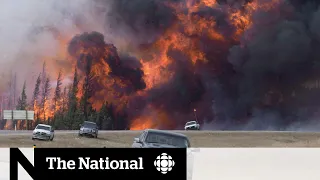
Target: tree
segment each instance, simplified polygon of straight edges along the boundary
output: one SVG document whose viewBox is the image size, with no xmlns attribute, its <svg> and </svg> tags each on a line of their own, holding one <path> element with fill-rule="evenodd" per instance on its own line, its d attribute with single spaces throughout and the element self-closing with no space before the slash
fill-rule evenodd
<svg viewBox="0 0 320 180">
<path fill-rule="evenodd" d="M 46 62 L 44 61 L 43 63 L 41 75 L 42 89 L 43 91 L 45 87 L 44 88 L 44 84 L 45 82 L 47 77 L 46 68 Z"/>
<path fill-rule="evenodd" d="M 91 56 L 87 56 L 86 59 L 86 66 L 85 77 L 83 85 L 83 96 L 82 96 L 80 104 L 81 104 L 81 108 L 84 113 L 84 118 L 87 119 L 90 115 L 92 107 L 90 103 L 89 102 L 90 97 L 91 99 L 92 91 L 92 79 L 93 77 L 91 72 L 92 66 L 92 58 Z"/>
<path fill-rule="evenodd" d="M 74 77 L 71 89 L 69 90 L 68 97 L 69 101 L 68 102 L 68 111 L 66 116 L 64 119 L 64 123 L 63 123 L 66 128 L 71 129 L 74 123 L 74 119 L 77 111 L 77 105 L 78 101 L 77 97 L 78 91 L 78 84 L 79 84 L 77 68 L 75 66 Z"/>
<path fill-rule="evenodd" d="M 43 115 L 43 120 L 46 121 L 47 119 L 47 115 L 46 113 L 48 109 L 48 101 L 50 93 L 50 88 L 51 90 L 50 83 L 50 79 L 47 77 L 43 87 L 44 87 L 42 91 L 41 107 Z"/>
<path fill-rule="evenodd" d="M 17 84 L 16 79 L 17 81 L 16 76 L 16 72 L 13 76 L 11 72 L 9 83 L 9 98 L 8 105 L 10 109 L 13 109 L 16 105 L 16 82 Z"/>
<path fill-rule="evenodd" d="M 64 87 L 63 91 L 61 95 L 61 106 L 60 111 L 56 116 L 54 125 L 56 129 L 63 129 L 68 127 L 63 125 L 66 125 L 64 124 L 67 119 L 67 116 L 66 116 L 68 108 L 68 94 L 70 90 L 71 92 L 72 85 L 71 85 L 67 87 Z"/>
<path fill-rule="evenodd" d="M 38 108 L 37 108 L 39 105 L 38 101 L 40 93 L 41 76 L 41 73 L 40 73 L 37 78 L 31 101 L 31 107 L 35 112 L 36 117 L 35 118 L 36 120 L 36 124 L 38 124 L 40 120 L 40 113 Z M 29 130 L 29 127 L 28 128 Z"/>
<path fill-rule="evenodd" d="M 40 110 L 41 119 L 44 121 L 46 121 L 46 114 L 45 110 L 49 108 L 46 107 L 47 103 L 47 99 L 48 101 L 46 94 L 47 94 L 46 89 L 47 72 L 46 71 L 46 62 L 44 61 L 43 63 L 41 75 L 41 99 L 40 108 L 41 112 Z"/>
<path fill-rule="evenodd" d="M 9 92 L 8 103 L 7 105 L 9 109 L 13 110 L 15 108 L 16 104 L 16 74 L 13 75 L 11 71 L 10 75 L 9 82 L 8 86 L 9 84 Z M 13 128 L 14 127 L 14 123 L 11 123 L 15 120 L 7 120 L 9 121 L 5 123 L 8 123 L 11 127 L 9 128 Z"/>
<path fill-rule="evenodd" d="M 61 111 L 60 112 L 61 108 L 61 104 L 62 94 L 61 89 L 62 81 L 61 77 L 62 79 L 62 73 L 60 69 L 58 76 L 57 81 L 57 82 L 54 94 L 53 101 L 53 111 L 54 115 L 52 124 L 54 124 L 57 117 L 60 117 Z"/>
<path fill-rule="evenodd" d="M 13 90 L 12 88 L 13 94 L 13 104 L 11 105 L 16 106 L 16 101 L 17 89 L 16 91 L 17 87 L 16 88 L 17 84 L 17 77 L 15 72 L 13 80 Z"/>
<path fill-rule="evenodd" d="M 17 108 L 17 110 L 26 110 L 27 108 L 27 102 L 26 87 L 26 82 L 24 82 L 23 87 L 21 94 L 18 99 Z"/>
<path fill-rule="evenodd" d="M 62 107 L 61 108 L 63 113 L 65 113 L 67 108 L 68 102 L 68 88 L 66 87 L 65 86 L 62 94 Z M 71 87 L 69 87 L 69 89 L 70 91 Z"/>
<path fill-rule="evenodd" d="M 106 103 L 104 103 L 99 112 L 97 116 L 97 118 L 96 122 L 98 125 L 100 129 L 108 130 L 112 129 L 113 124 L 113 120 L 109 111 L 108 110 L 108 104 Z"/>
<path fill-rule="evenodd" d="M 27 102 L 26 87 L 26 82 L 24 82 L 22 91 L 20 97 L 18 99 L 17 108 L 16 106 L 17 110 L 27 110 Z M 25 123 L 21 120 L 21 122 L 19 126 L 20 126 L 19 129 L 23 129 Z M 27 124 L 27 129 L 28 127 L 28 122 Z"/>
<path fill-rule="evenodd" d="M 38 101 L 40 93 L 40 88 L 41 80 L 40 76 L 41 78 L 41 73 L 40 73 L 37 78 L 33 93 L 33 95 L 31 101 L 31 106 L 33 110 L 35 110 L 37 105 L 38 105 Z"/>
<path fill-rule="evenodd" d="M 61 107 L 61 102 L 62 94 L 61 89 L 62 81 L 61 77 L 62 79 L 62 73 L 60 69 L 58 76 L 55 90 L 55 91 L 53 99 L 54 103 L 54 111 L 55 113 L 57 109 L 58 111 Z"/>
</svg>

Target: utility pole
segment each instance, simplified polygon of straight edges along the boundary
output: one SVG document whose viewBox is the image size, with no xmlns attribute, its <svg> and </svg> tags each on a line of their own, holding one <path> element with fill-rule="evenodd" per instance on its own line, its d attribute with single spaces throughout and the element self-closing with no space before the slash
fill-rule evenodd
<svg viewBox="0 0 320 180">
<path fill-rule="evenodd" d="M 194 109 L 194 114 L 196 122 L 198 122 L 196 111 L 196 109 Z"/>
<path fill-rule="evenodd" d="M 3 95 L 1 95 L 1 120 L 3 120 L 3 108 L 4 100 Z"/>
<path fill-rule="evenodd" d="M 16 77 L 16 73 L 14 74 L 13 85 L 13 101 L 12 106 L 13 104 L 13 109 L 16 105 L 16 101 L 17 89 L 16 85 L 17 87 L 17 82 L 15 81 L 17 81 Z"/>
<path fill-rule="evenodd" d="M 5 128 L 7 123 L 7 121 L 8 120 L 4 119 L 4 116 L 3 111 L 4 111 L 6 107 L 7 93 L 3 93 L 2 95 L 1 93 L 1 120 L 3 124 L 2 126 L 1 124 L 1 128 Z"/>
<path fill-rule="evenodd" d="M 0 107 L 1 111 L 0 114 L 1 112 L 1 121 L 0 119 L 1 123 L 0 122 L 1 126 L 2 127 L 0 127 L 2 130 L 5 125 L 5 123 L 3 117 L 3 108 L 4 110 L 3 106 L 4 102 L 3 104 L 4 101 L 3 94 L 1 96 L 1 109 Z"/>
</svg>

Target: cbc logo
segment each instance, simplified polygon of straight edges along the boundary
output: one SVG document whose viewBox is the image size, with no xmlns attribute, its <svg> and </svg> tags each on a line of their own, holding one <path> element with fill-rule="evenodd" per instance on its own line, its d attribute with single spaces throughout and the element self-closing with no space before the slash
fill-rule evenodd
<svg viewBox="0 0 320 180">
<path fill-rule="evenodd" d="M 167 174 L 167 172 L 171 171 L 173 166 L 175 165 L 175 163 L 171 156 L 166 153 L 162 153 L 161 155 L 157 156 L 156 160 L 154 161 L 154 165 L 158 171 L 162 173 L 163 174 Z"/>
</svg>

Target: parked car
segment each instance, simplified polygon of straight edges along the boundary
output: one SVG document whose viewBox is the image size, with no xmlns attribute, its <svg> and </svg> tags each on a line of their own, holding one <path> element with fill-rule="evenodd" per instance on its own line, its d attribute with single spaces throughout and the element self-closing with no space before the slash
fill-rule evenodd
<svg viewBox="0 0 320 180">
<path fill-rule="evenodd" d="M 187 136 L 183 135 L 183 134 L 166 131 L 161 130 L 149 129 L 145 129 L 139 137 L 135 138 L 134 137 L 134 141 L 132 145 L 133 148 L 186 148 L 190 147 L 190 142 Z"/>
<path fill-rule="evenodd" d="M 88 121 L 84 121 L 84 123 L 80 125 L 79 136 L 90 136 L 96 138 L 98 137 L 98 127 L 96 123 Z"/>
<path fill-rule="evenodd" d="M 187 130 L 200 130 L 200 124 L 196 121 L 190 121 L 186 123 L 184 129 Z"/>
<path fill-rule="evenodd" d="M 33 132 L 32 139 L 33 140 L 37 139 L 42 140 L 48 140 L 52 141 L 54 138 L 54 130 L 50 125 L 42 124 L 38 124 L 35 128 Z"/>
</svg>

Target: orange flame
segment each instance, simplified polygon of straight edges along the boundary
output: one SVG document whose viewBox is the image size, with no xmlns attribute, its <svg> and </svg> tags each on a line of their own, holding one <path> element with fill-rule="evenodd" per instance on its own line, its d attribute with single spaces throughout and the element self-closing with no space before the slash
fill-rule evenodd
<svg viewBox="0 0 320 180">
<path fill-rule="evenodd" d="M 139 95 L 143 96 L 146 91 L 166 83 L 170 81 L 176 73 L 169 68 L 173 61 L 173 57 L 170 56 L 170 51 L 177 50 L 183 54 L 186 58 L 186 63 L 190 63 L 195 66 L 197 62 L 207 63 L 207 58 L 201 47 L 199 37 L 205 36 L 205 37 L 218 42 L 226 42 L 229 37 L 226 37 L 218 31 L 216 19 L 212 17 L 203 17 L 197 14 L 202 7 L 207 7 L 212 8 L 217 6 L 217 0 L 201 0 L 197 1 L 187 0 L 183 3 L 168 3 L 168 7 L 174 10 L 178 20 L 168 29 L 148 48 L 144 51 L 140 50 L 134 53 L 141 55 L 140 60 L 144 74 L 143 78 L 146 83 L 146 89 L 131 96 Z M 116 105 L 118 111 L 125 108 L 132 97 L 123 95 L 123 93 L 116 90 L 118 88 L 109 88 L 116 86 L 120 87 L 125 85 L 120 78 L 109 76 L 110 68 L 108 64 L 102 59 L 95 59 L 97 62 L 93 64 L 92 72 L 101 86 L 105 87 L 102 90 L 95 92 L 96 99 L 91 98 L 90 101 L 95 109 L 100 109 L 105 102 L 107 101 Z M 239 40 L 241 35 L 251 27 L 253 23 L 252 14 L 259 10 L 271 10 L 280 0 L 274 0 L 260 4 L 256 1 L 250 2 L 242 9 L 229 9 L 229 19 L 236 28 L 236 32 L 232 36 L 234 40 Z M 172 126 L 171 120 L 163 110 L 150 107 L 146 107 L 148 112 L 133 120 L 130 126 L 130 130 L 139 130 L 149 128 L 159 128 L 164 124 L 168 127 Z M 69 56 L 67 50 L 67 44 L 73 35 L 68 34 L 64 36 L 57 36 L 60 49 L 55 57 L 44 57 L 41 59 L 49 61 L 50 70 L 50 74 L 54 74 L 54 78 L 58 69 L 55 62 L 62 59 L 66 60 L 68 65 L 65 69 L 66 76 L 73 73 L 69 69 L 74 66 L 77 60 Z M 61 109 L 61 101 L 55 107 L 49 106 L 54 103 L 51 98 L 45 101 L 44 109 L 41 109 L 39 103 L 35 102 L 34 108 L 36 116 L 38 113 L 43 121 L 54 116 L 54 108 L 56 111 Z M 88 49 L 86 48 L 81 49 L 78 53 L 87 54 L 100 51 L 93 47 Z M 83 79 L 80 79 L 79 83 L 78 100 L 83 94 L 82 89 Z M 104 56 L 108 56 L 113 55 L 108 46 L 105 50 Z M 9 127 L 8 123 L 5 127 Z"/>
</svg>

